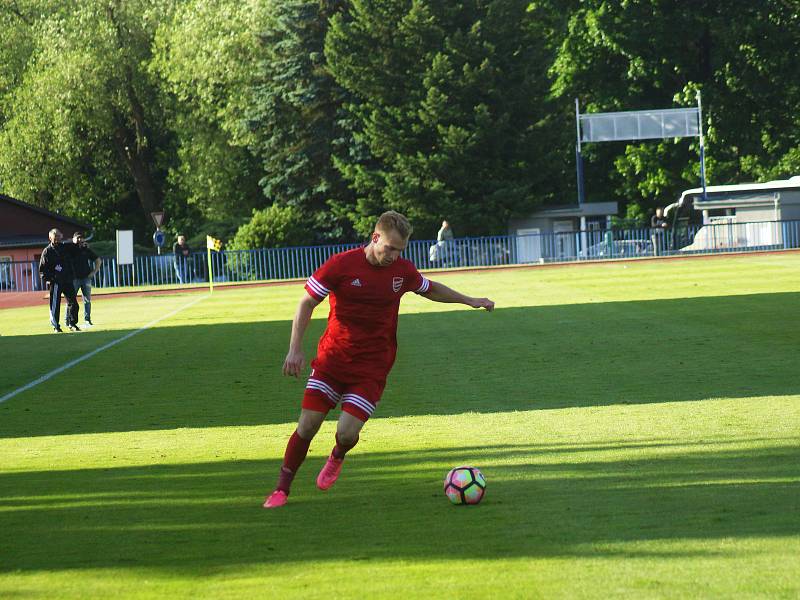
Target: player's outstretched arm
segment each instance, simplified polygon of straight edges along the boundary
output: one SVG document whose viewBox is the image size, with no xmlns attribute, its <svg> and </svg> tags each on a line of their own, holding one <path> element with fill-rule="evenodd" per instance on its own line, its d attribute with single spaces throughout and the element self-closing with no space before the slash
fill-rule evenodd
<svg viewBox="0 0 800 600">
<path fill-rule="evenodd" d="M 464 295 L 440 283 L 431 280 L 429 290 L 421 295 L 433 301 L 445 303 L 461 303 L 474 308 L 483 308 L 491 312 L 495 306 L 494 302 L 487 298 L 477 298 Z"/>
<path fill-rule="evenodd" d="M 289 349 L 286 358 L 284 362 L 282 371 L 284 375 L 299 377 L 302 373 L 305 366 L 305 358 L 302 345 L 303 338 L 314 309 L 319 305 L 319 301 L 307 294 L 304 294 L 299 303 L 293 321 Z"/>
</svg>

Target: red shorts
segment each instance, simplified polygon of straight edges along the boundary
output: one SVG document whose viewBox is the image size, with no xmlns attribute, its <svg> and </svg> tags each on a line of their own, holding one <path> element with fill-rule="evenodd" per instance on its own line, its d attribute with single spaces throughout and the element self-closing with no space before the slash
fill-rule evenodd
<svg viewBox="0 0 800 600">
<path fill-rule="evenodd" d="M 341 409 L 365 423 L 376 408 L 385 387 L 385 381 L 366 381 L 355 384 L 345 384 L 324 373 L 312 368 L 306 387 L 301 408 L 326 413 L 341 401 Z"/>
</svg>

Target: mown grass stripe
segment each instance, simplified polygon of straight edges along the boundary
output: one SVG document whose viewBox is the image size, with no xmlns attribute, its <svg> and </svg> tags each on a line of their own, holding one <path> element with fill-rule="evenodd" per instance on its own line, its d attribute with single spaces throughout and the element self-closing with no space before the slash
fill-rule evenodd
<svg viewBox="0 0 800 600">
<path fill-rule="evenodd" d="M 40 377 L 8 393 L 0 398 L 0 404 L 40 384 L 107 349 L 127 340 L 136 335 L 148 329 L 190 307 L 207 297 L 204 295 L 169 313 L 153 320 L 140 328 L 129 333 L 64 364 Z"/>
</svg>

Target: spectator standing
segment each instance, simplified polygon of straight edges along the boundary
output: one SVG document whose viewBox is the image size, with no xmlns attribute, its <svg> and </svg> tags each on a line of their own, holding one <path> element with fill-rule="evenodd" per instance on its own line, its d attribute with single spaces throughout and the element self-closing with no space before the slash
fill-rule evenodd
<svg viewBox="0 0 800 600">
<path fill-rule="evenodd" d="M 665 234 L 666 230 L 669 226 L 668 220 L 664 216 L 662 207 L 657 207 L 655 213 L 651 218 L 651 239 L 653 246 L 653 252 L 655 256 L 658 256 L 665 247 Z"/>
<path fill-rule="evenodd" d="M 444 263 L 447 264 L 450 260 L 454 243 L 454 234 L 447 220 L 443 220 L 442 225 L 437 234 L 437 246 L 439 250 L 439 254 Z"/>
<path fill-rule="evenodd" d="M 60 306 L 62 293 L 67 300 L 67 312 L 65 316 L 65 323 L 71 331 L 80 331 L 77 325 L 78 309 L 76 294 L 73 285 L 74 275 L 71 259 L 62 242 L 63 236 L 60 230 L 54 228 L 49 231 L 50 244 L 43 250 L 39 265 L 39 272 L 43 281 L 49 288 L 50 312 L 50 322 L 55 332 L 62 332 L 60 325 Z"/>
<path fill-rule="evenodd" d="M 176 242 L 173 247 L 175 271 L 180 284 L 190 283 L 191 279 L 191 250 L 186 241 L 185 236 L 179 235 Z"/>
<path fill-rule="evenodd" d="M 76 231 L 73 235 L 73 244 L 69 246 L 75 278 L 73 282 L 73 287 L 77 296 L 78 290 L 82 294 L 84 310 L 84 324 L 88 326 L 93 325 L 91 318 L 91 304 L 92 282 L 94 276 L 100 269 L 102 261 L 86 242 L 82 233 Z"/>
</svg>

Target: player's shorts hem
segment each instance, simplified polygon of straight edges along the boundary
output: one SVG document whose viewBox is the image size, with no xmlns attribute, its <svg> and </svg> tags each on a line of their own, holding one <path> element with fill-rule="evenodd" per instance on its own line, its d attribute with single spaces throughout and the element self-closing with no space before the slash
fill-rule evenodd
<svg viewBox="0 0 800 600">
<path fill-rule="evenodd" d="M 330 402 L 322 393 L 315 390 L 306 389 L 304 395 L 301 405 L 302 410 L 303 409 L 327 414 L 335 405 Z"/>
<path fill-rule="evenodd" d="M 376 405 L 362 396 L 354 393 L 344 393 L 342 397 L 342 410 L 349 413 L 363 421 L 367 420 L 375 410 Z"/>
<path fill-rule="evenodd" d="M 360 408 L 350 403 L 343 403 L 341 408 L 342 412 L 345 412 L 356 418 L 362 422 L 366 423 L 368 420 L 370 415 Z"/>
<path fill-rule="evenodd" d="M 344 384 L 329 375 L 314 369 L 307 382 L 302 404 L 302 408 L 309 410 L 326 413 L 341 402 L 341 410 L 364 422 L 368 420 L 376 408 L 385 385 L 385 381 L 365 381 L 359 384 Z"/>
</svg>

